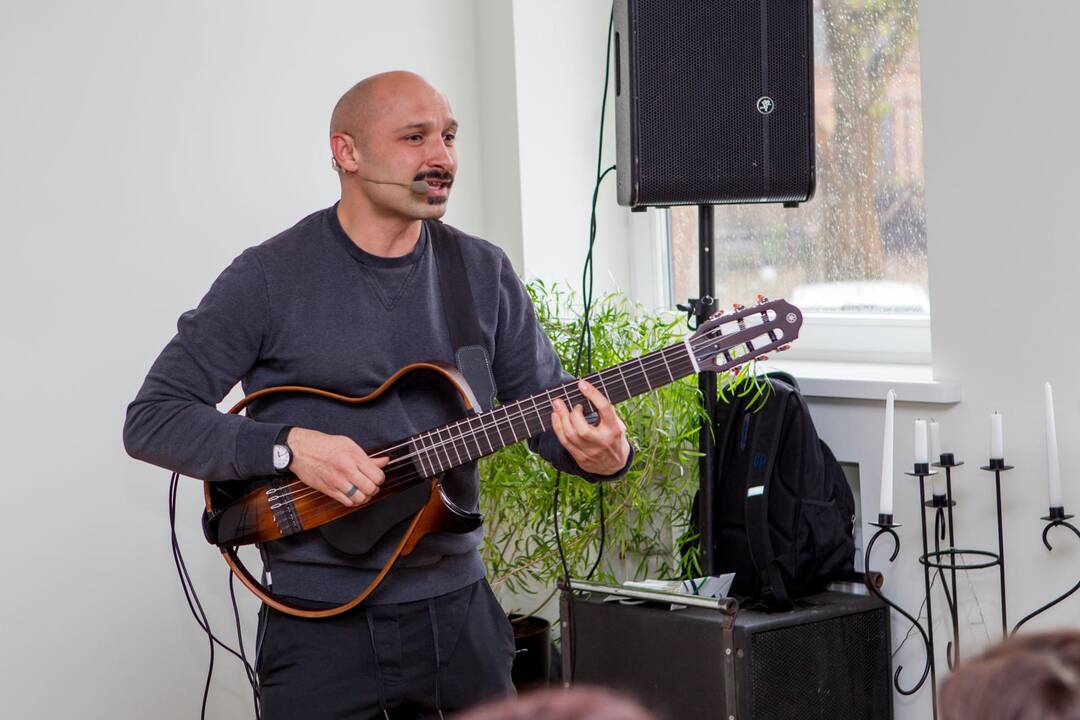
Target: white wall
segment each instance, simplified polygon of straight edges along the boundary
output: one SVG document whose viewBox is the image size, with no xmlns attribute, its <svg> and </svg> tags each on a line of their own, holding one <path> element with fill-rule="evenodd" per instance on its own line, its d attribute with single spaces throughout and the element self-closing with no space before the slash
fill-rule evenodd
<svg viewBox="0 0 1080 720">
<path fill-rule="evenodd" d="M 1050 535 L 1056 550 L 1047 553 L 1039 538 L 1047 508 L 1041 384 L 1048 379 L 1054 384 L 1067 509 L 1080 509 L 1080 378 L 1074 369 L 1080 346 L 1072 323 L 1076 268 L 1080 265 L 1075 197 L 1080 193 L 1080 148 L 1075 129 L 1080 100 L 1072 90 L 1080 57 L 1073 39 L 1080 8 L 1065 3 L 1034 3 L 1020 8 L 1003 0 L 955 0 L 919 3 L 930 282 L 935 377 L 962 383 L 964 402 L 951 407 L 897 404 L 897 470 L 913 456 L 913 418 L 933 415 L 941 421 L 945 445 L 967 462 L 954 480 L 958 545 L 965 548 L 996 549 L 992 476 L 979 470 L 989 454 L 989 414 L 996 409 L 1004 414 L 1007 461 L 1018 468 L 1004 476 L 1003 495 L 1009 624 L 1073 585 L 1080 573 L 1080 548 L 1068 530 Z M 811 404 L 819 429 L 841 458 L 860 461 L 864 486 L 863 517 L 876 517 L 880 471 L 881 407 L 871 403 L 821 400 Z M 896 509 L 903 549 L 895 564 L 887 564 L 888 544 L 875 554 L 877 568 L 887 572 L 887 590 L 913 613 L 921 603 L 923 579 L 916 561 L 919 551 L 917 490 L 913 482 L 898 475 Z M 996 569 L 970 572 L 975 594 L 961 576 L 962 649 L 968 657 L 1001 633 Z M 1080 621 L 1080 598 L 1074 597 L 1025 628 L 1075 627 Z M 924 720 L 930 716 L 928 687 L 912 699 L 897 698 L 898 720 Z M 914 636 L 896 661 L 904 665 L 907 682 L 922 669 L 922 653 Z M 940 664 L 944 668 L 944 603 L 935 607 Z M 906 623 L 894 622 L 895 643 L 908 631 Z"/>
<path fill-rule="evenodd" d="M 504 0 L 476 0 L 475 20 L 477 49 L 476 73 L 482 119 L 483 173 L 487 181 L 483 185 L 485 235 L 505 249 L 514 267 L 520 273 L 525 265 L 522 237 L 521 189 L 515 43 L 513 20 L 513 4 Z"/>
<path fill-rule="evenodd" d="M 610 3 L 599 0 L 554 0 L 542 3 L 514 0 L 513 9 L 518 122 L 520 143 L 521 212 L 524 244 L 524 275 L 567 283 L 576 289 L 581 287 L 581 270 L 587 251 L 591 201 L 596 174 L 601 100 Z M 613 171 L 604 181 L 598 200 L 598 238 L 594 256 L 596 295 L 616 287 L 629 291 L 630 274 L 627 213 L 615 204 L 615 177 Z M 614 72 L 612 68 L 605 130 L 603 167 L 614 164 Z"/>
<path fill-rule="evenodd" d="M 6 517 L 0 532 L 0 624 L 0 690 L 4 717 L 196 717 L 206 668 L 206 646 L 183 601 L 170 557 L 166 516 L 167 472 L 128 459 L 121 444 L 122 416 L 154 358 L 172 335 L 178 315 L 193 306 L 232 257 L 337 199 L 337 180 L 329 168 L 328 123 L 333 102 L 355 81 L 375 71 L 405 67 L 425 74 L 448 94 L 460 123 L 461 172 L 447 220 L 479 234 L 485 233 L 476 25 L 471 2 L 378 3 L 194 2 L 171 4 L 109 0 L 91 4 L 72 2 L 4 3 L 0 8 L 0 305 L 3 315 L 2 390 Z M 201 484 L 185 478 L 180 499 L 180 541 L 215 630 L 232 638 L 225 567 L 198 531 Z M 208 718 L 250 717 L 250 699 L 238 663 L 219 654 Z M 241 590 L 249 641 L 255 606 Z"/>
</svg>

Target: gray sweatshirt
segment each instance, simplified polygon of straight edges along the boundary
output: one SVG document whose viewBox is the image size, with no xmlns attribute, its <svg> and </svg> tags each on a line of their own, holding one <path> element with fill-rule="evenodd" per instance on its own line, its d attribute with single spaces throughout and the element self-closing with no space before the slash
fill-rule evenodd
<svg viewBox="0 0 1080 720">
<path fill-rule="evenodd" d="M 180 316 L 177 333 L 158 357 L 126 414 L 124 444 L 130 456 L 203 481 L 225 481 L 273 475 L 272 447 L 283 427 L 298 426 L 350 437 L 362 447 L 384 446 L 463 416 L 459 400 L 446 383 L 430 373 L 411 373 L 375 403 L 354 407 L 311 396 L 278 396 L 252 403 L 244 416 L 221 413 L 215 407 L 239 380 L 245 394 L 274 385 L 305 385 L 353 396 L 368 395 L 404 365 L 430 359 L 454 363 L 427 223 L 414 250 L 404 257 L 386 258 L 368 254 L 351 241 L 340 225 L 334 204 L 237 257 L 217 279 L 197 308 Z M 497 246 L 448 227 L 459 239 L 500 403 L 571 381 L 537 322 L 531 301 L 505 254 Z M 315 528 L 262 546 L 275 594 L 338 603 L 352 599 L 384 563 L 416 507 L 405 499 L 375 504 L 340 520 L 358 528 L 379 528 L 360 555 L 343 551 Z M 405 602 L 440 595 L 477 581 L 484 573 L 477 548 L 483 528 L 464 535 L 438 533 L 425 538 L 411 556 L 403 559 L 368 602 Z M 528 445 L 558 469 L 595 481 L 620 477 L 627 468 L 604 478 L 583 471 L 550 431 L 529 438 Z M 445 490 L 460 507 L 476 510 L 480 488 L 475 462 L 451 471 L 444 479 Z"/>
</svg>

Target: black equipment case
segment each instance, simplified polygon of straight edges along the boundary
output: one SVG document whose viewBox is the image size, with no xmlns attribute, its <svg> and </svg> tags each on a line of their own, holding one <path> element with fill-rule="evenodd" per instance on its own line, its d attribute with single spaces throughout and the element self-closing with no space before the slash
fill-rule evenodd
<svg viewBox="0 0 1080 720">
<path fill-rule="evenodd" d="M 732 612 L 693 607 L 672 611 L 667 604 L 652 603 L 632 605 L 603 601 L 604 594 L 562 590 L 561 603 L 563 677 L 576 683 L 606 686 L 629 693 L 662 717 L 671 720 L 810 720 L 889 720 L 893 719 L 890 664 L 891 650 L 888 607 L 872 596 L 828 591 L 801 599 L 792 612 L 768 613 L 735 608 Z"/>
</svg>

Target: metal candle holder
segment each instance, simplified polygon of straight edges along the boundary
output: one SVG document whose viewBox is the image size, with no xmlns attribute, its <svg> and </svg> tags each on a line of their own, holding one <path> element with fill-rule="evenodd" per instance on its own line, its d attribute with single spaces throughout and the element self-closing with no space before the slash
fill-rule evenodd
<svg viewBox="0 0 1080 720">
<path fill-rule="evenodd" d="M 1080 530 L 1067 521 L 1075 516 L 1066 513 L 1064 507 L 1050 507 L 1048 515 L 1040 518 L 1047 522 L 1042 533 L 1042 542 L 1049 552 L 1054 550 L 1047 537 L 1051 529 L 1060 526 L 1067 528 L 1080 539 Z M 1017 623 L 1011 632 L 1015 634 L 1020 627 L 1033 618 L 1068 598 L 1080 588 L 1080 579 L 1076 584 L 1069 590 L 1026 616 Z"/>
<path fill-rule="evenodd" d="M 1002 638 L 1008 637 L 1008 628 L 1005 583 L 1005 567 L 1003 543 L 1003 518 L 1001 506 L 1001 473 L 1014 469 L 1011 465 L 1006 465 L 1004 459 L 991 458 L 987 465 L 981 467 L 982 471 L 993 472 L 995 479 L 996 503 L 996 514 L 998 537 L 998 545 L 999 551 L 997 560 L 1000 576 L 1000 603 L 1002 623 Z"/>
<path fill-rule="evenodd" d="M 996 511 L 998 530 L 998 552 L 956 548 L 955 541 L 951 471 L 964 463 L 955 460 L 953 453 L 941 453 L 938 463 L 915 463 L 913 471 L 904 474 L 918 479 L 921 506 L 922 554 L 918 557 L 924 572 L 924 602 L 926 609 L 926 626 L 898 605 L 884 596 L 874 584 L 870 572 L 870 562 L 874 544 L 882 534 L 890 535 L 895 546 L 888 561 L 893 562 L 899 553 L 899 539 L 894 529 L 898 526 L 890 515 L 879 515 L 878 523 L 869 523 L 878 529 L 868 542 L 864 558 L 864 581 L 871 592 L 906 618 L 918 631 L 924 643 L 926 662 L 919 678 L 911 687 L 904 687 L 899 679 L 904 666 L 898 666 L 893 675 L 893 685 L 897 692 L 906 696 L 916 694 L 929 676 L 931 683 L 933 718 L 937 719 L 937 690 L 931 574 L 936 573 L 944 592 L 952 627 L 952 638 L 945 648 L 949 669 L 956 669 L 960 660 L 960 648 L 956 574 L 958 570 L 973 570 L 999 566 L 1003 635 L 1007 635 L 1007 615 L 1005 601 L 1005 571 L 1000 483 L 1000 474 L 1012 468 L 999 459 L 993 459 L 983 469 L 995 472 Z M 946 495 L 935 495 L 928 501 L 926 497 L 926 479 L 938 473 L 931 467 L 945 470 L 946 476 Z M 926 509 L 934 512 L 933 551 L 929 549 L 930 542 Z M 970 562 L 961 559 L 964 554 L 984 559 Z M 1059 602 L 1080 587 L 1080 581 L 1072 590 L 1054 602 Z M 948 537 L 948 546 L 943 548 L 941 543 Z M 1072 528 L 1079 538 L 1080 531 Z"/>
<path fill-rule="evenodd" d="M 1009 634 L 1005 586 L 1005 563 L 1001 493 L 1001 474 L 1014 468 L 1001 459 L 992 459 L 980 469 L 994 474 L 995 488 L 995 504 L 998 539 L 997 552 L 956 548 L 953 516 L 952 469 L 964 465 L 950 453 L 942 453 L 937 464 L 918 463 L 906 475 L 918 479 L 921 505 L 924 509 L 920 516 L 923 552 L 918 558 L 924 569 L 924 599 L 926 610 L 926 626 L 898 605 L 883 595 L 870 572 L 870 561 L 875 543 L 883 535 L 891 536 L 893 549 L 888 562 L 894 562 L 901 548 L 896 529 L 901 525 L 894 522 L 892 515 L 878 514 L 878 522 L 869 524 L 878 529 L 868 541 L 864 558 L 864 580 L 869 591 L 908 620 L 924 641 L 926 662 L 918 680 L 911 687 L 903 687 L 899 679 L 904 667 L 898 666 L 893 675 L 893 685 L 900 694 L 908 696 L 917 693 L 929 677 L 931 681 L 933 716 L 937 720 L 937 690 L 931 581 L 931 573 L 936 573 L 944 592 L 952 627 L 952 638 L 945 649 L 949 669 L 955 670 L 960 664 L 960 650 L 956 572 L 960 570 L 976 570 L 998 566 L 1002 630 L 1003 638 L 1015 633 L 1028 621 L 1055 606 L 1080 590 L 1080 580 L 1064 593 L 1030 613 L 1018 622 Z M 1054 550 L 1048 539 L 1049 532 L 1056 527 L 1066 527 L 1080 540 L 1080 529 L 1069 522 L 1074 516 L 1066 513 L 1064 507 L 1050 507 L 1042 534 L 1042 541 L 1048 551 Z M 946 475 L 946 495 L 933 495 L 930 501 L 926 499 L 926 479 L 936 474 L 932 467 L 944 470 Z M 933 550 L 930 552 L 926 509 L 934 511 Z M 958 558 L 965 555 L 983 559 L 969 562 Z M 947 537 L 949 546 L 942 548 L 941 544 Z"/>
<path fill-rule="evenodd" d="M 864 555 L 864 581 L 869 591 L 887 605 L 905 617 L 920 634 L 926 648 L 927 661 L 918 680 L 912 687 L 905 689 L 900 682 L 900 675 L 903 670 L 903 665 L 897 667 L 893 676 L 893 684 L 896 690 L 903 695 L 912 695 L 920 689 L 933 669 L 932 656 L 933 641 L 916 618 L 884 595 L 877 586 L 869 568 L 874 545 L 882 535 L 887 535 L 893 540 L 893 550 L 889 558 L 889 562 L 895 561 L 900 547 L 899 538 L 895 530 L 900 524 L 893 522 L 893 515 L 879 513 L 877 522 L 868 523 L 878 529 L 868 541 Z M 935 703 L 936 707 L 936 690 L 934 690 Z"/>
</svg>

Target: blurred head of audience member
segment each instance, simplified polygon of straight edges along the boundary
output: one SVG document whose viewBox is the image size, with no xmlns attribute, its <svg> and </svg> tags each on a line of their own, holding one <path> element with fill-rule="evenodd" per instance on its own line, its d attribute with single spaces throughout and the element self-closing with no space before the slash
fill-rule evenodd
<svg viewBox="0 0 1080 720">
<path fill-rule="evenodd" d="M 1018 636 L 991 648 L 979 657 L 961 663 L 960 668 L 943 683 L 940 692 L 940 718 L 946 720 L 1080 720 L 1080 630 Z"/>
<path fill-rule="evenodd" d="M 547 689 L 533 692 L 479 706 L 465 713 L 454 716 L 456 720 L 657 720 L 655 716 L 630 699 L 607 689 L 582 687 L 567 689 Z"/>
</svg>

